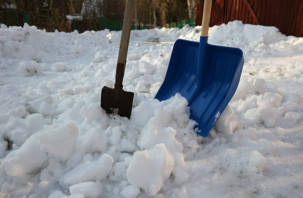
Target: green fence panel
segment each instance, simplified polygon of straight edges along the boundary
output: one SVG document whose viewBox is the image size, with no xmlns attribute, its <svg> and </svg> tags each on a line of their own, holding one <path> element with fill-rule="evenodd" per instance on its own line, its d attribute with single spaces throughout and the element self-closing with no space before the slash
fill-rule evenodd
<svg viewBox="0 0 303 198">
<path fill-rule="evenodd" d="M 132 30 L 142 30 L 151 29 L 149 27 L 145 26 L 143 26 L 137 25 L 137 29 L 134 24 L 132 27 Z"/>
<path fill-rule="evenodd" d="M 99 23 L 98 25 L 100 30 L 102 30 L 106 29 L 118 31 L 122 29 L 122 23 L 117 21 L 112 20 L 104 18 L 105 17 L 99 17 L 98 23 Z"/>
<path fill-rule="evenodd" d="M 43 28 L 48 31 L 52 31 L 61 27 L 62 20 L 68 20 L 65 18 L 57 18 L 53 16 L 46 15 L 34 13 L 30 13 L 14 11 L 4 11 L 0 10 L 0 22 L 8 25 L 9 26 L 15 25 L 22 26 L 26 23 L 30 25 L 34 25 L 39 28 Z M 121 31 L 123 26 L 122 22 L 111 20 L 100 16 L 95 24 L 95 29 L 100 30 L 108 29 L 112 31 Z M 72 20 L 71 25 L 72 30 L 80 29 L 85 31 L 90 27 L 84 27 L 85 21 L 81 21 L 78 25 L 78 21 Z M 135 29 L 140 30 L 151 29 L 151 27 L 138 25 L 136 28 L 134 24 L 132 27 L 133 31 Z M 170 27 L 179 27 L 184 26 L 184 22 L 173 23 L 167 25 Z"/>
<path fill-rule="evenodd" d="M 181 27 L 181 22 L 179 21 L 177 22 L 176 23 L 176 27 L 180 29 Z"/>
<path fill-rule="evenodd" d="M 52 28 L 57 28 L 57 21 L 56 17 L 47 15 L 33 13 L 21 12 L 13 10 L 7 10 L 3 11 L 0 11 L 0 21 L 3 23 L 8 25 L 9 26 L 22 26 L 26 23 L 30 25 L 34 25 L 39 27 L 41 28 L 45 28 L 42 26 L 38 26 L 42 24 L 38 23 L 37 25 L 37 20 L 47 20 L 47 23 L 48 25 L 54 27 Z"/>
<path fill-rule="evenodd" d="M 118 31 L 122 30 L 123 23 L 118 21 L 111 20 L 103 17 L 99 17 L 98 20 L 98 29 L 101 30 L 108 29 L 112 31 Z M 141 26 L 137 25 L 137 27 L 134 25 L 132 25 L 131 29 L 133 30 L 138 29 L 136 30 L 150 29 L 149 27 Z"/>
<path fill-rule="evenodd" d="M 185 25 L 189 24 L 189 20 L 184 20 L 180 22 L 181 27 L 182 29 Z"/>
<path fill-rule="evenodd" d="M 29 14 L 27 13 L 22 13 L 21 12 L 22 16 L 23 23 L 27 23 L 29 26 L 30 24 Z"/>
<path fill-rule="evenodd" d="M 5 24 L 9 26 L 19 26 L 23 25 L 22 13 L 8 10 L 7 12 L 6 10 L 4 11 L 0 10 L 0 22 Z"/>
<path fill-rule="evenodd" d="M 191 19 L 189 19 L 176 22 L 168 23 L 166 24 L 168 28 L 177 28 L 181 29 L 182 28 L 188 24 L 190 26 L 194 27 L 195 25 L 195 18 Z"/>
<path fill-rule="evenodd" d="M 189 19 L 189 25 L 193 27 L 197 26 L 196 25 L 195 20 L 195 18 L 191 18 L 193 19 Z"/>
</svg>

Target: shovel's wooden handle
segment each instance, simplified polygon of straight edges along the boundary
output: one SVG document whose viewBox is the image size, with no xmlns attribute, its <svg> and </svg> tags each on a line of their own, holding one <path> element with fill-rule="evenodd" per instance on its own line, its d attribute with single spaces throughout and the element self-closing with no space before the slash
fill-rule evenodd
<svg viewBox="0 0 303 198">
<path fill-rule="evenodd" d="M 203 37 L 207 37 L 208 35 L 209 26 L 211 11 L 212 4 L 212 0 L 204 0 L 203 16 L 202 21 L 202 25 L 201 36 Z"/>
<path fill-rule="evenodd" d="M 126 62 L 128 50 L 130 35 L 132 23 L 134 17 L 134 13 L 135 5 L 137 0 L 127 0 L 124 16 L 122 31 L 119 50 L 117 66 L 116 70 L 115 87 L 117 89 L 123 90 L 122 89 L 123 85 L 122 85 L 125 69 Z"/>
<path fill-rule="evenodd" d="M 126 64 L 126 59 L 127 55 L 131 29 L 132 23 L 134 16 L 134 11 L 136 0 L 127 0 L 124 17 L 123 23 L 122 32 L 120 43 L 119 54 L 118 59 L 118 63 L 125 64 Z"/>
</svg>

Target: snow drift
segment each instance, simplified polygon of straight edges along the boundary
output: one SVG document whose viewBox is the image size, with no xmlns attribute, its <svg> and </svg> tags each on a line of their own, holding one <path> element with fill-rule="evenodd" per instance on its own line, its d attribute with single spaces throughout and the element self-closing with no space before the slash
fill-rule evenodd
<svg viewBox="0 0 303 198">
<path fill-rule="evenodd" d="M 142 197 L 200 197 L 301 197 L 303 193 L 301 186 L 303 179 L 303 95 L 303 39 L 282 35 L 276 28 L 251 25 L 245 25 L 238 21 L 213 27 L 209 31 L 209 43 L 240 48 L 244 51 L 245 62 L 241 79 L 237 92 L 207 138 L 198 137 L 195 133 L 195 122 L 190 119 L 186 100 L 178 94 L 167 101 L 159 102 L 153 98 L 163 81 L 174 41 L 179 38 L 198 41 L 201 27 L 185 27 L 181 29 L 160 29 L 132 31 L 124 83 L 124 88 L 135 93 L 132 116 L 130 120 L 114 115 L 108 115 L 100 107 L 100 94 L 102 86 L 113 86 L 119 42 L 121 32 L 99 31 L 90 31 L 80 34 L 76 32 L 69 33 L 57 32 L 49 33 L 31 26 L 17 27 L 7 27 L 1 24 L 0 33 L 0 179 L 1 188 L 0 197 L 60 198 L 65 197 L 121 197 L 125 198 Z"/>
</svg>

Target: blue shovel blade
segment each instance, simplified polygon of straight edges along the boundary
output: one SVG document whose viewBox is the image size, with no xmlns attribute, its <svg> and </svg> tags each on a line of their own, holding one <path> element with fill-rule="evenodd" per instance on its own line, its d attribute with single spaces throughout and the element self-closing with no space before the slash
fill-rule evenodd
<svg viewBox="0 0 303 198">
<path fill-rule="evenodd" d="M 155 97 L 157 99 L 161 101 L 168 99 L 178 93 L 187 99 L 190 107 L 190 115 L 197 123 L 198 130 L 197 133 L 202 136 L 206 137 L 218 118 L 224 110 L 236 91 L 240 78 L 244 62 L 243 53 L 240 49 L 236 48 L 226 47 L 211 45 L 207 43 L 207 37 L 201 37 L 200 42 L 196 42 L 183 40 L 177 40 L 174 46 L 166 75 L 163 83 Z"/>
<path fill-rule="evenodd" d="M 183 96 L 189 101 L 194 94 L 195 88 L 199 88 L 196 83 L 197 79 L 197 72 L 198 68 L 197 68 L 199 53 L 199 43 L 197 42 L 189 41 L 180 39 L 175 42 L 172 52 L 171 57 L 166 74 L 164 81 L 157 93 L 155 98 L 161 101 L 168 99 L 175 95 L 176 93 L 180 93 Z"/>
</svg>

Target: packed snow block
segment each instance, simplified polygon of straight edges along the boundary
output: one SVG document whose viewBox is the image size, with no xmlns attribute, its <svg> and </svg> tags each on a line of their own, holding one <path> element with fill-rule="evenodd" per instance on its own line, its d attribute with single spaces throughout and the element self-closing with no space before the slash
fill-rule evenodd
<svg viewBox="0 0 303 198">
<path fill-rule="evenodd" d="M 82 142 L 81 143 L 77 149 L 79 149 L 76 151 L 83 153 L 93 153 L 98 152 L 102 153 L 106 151 L 107 147 L 108 138 L 106 134 L 102 133 L 100 133 L 98 129 L 94 129 L 94 128 L 87 131 L 83 134 L 81 134 L 78 138 L 78 142 Z"/>
<path fill-rule="evenodd" d="M 139 93 L 149 93 L 150 85 L 147 81 L 141 80 L 139 80 L 135 88 L 135 91 Z"/>
<path fill-rule="evenodd" d="M 155 147 L 149 150 L 139 151 L 135 152 L 133 157 L 126 172 L 128 181 L 133 185 L 137 186 L 141 188 L 150 196 L 157 194 L 160 190 L 162 186 L 164 181 L 169 178 L 169 177 L 172 172 L 175 163 L 174 158 L 170 152 L 169 152 L 164 144 L 157 144 Z"/>
<path fill-rule="evenodd" d="M 46 116 L 51 115 L 54 113 L 54 109 L 52 105 L 53 105 L 53 100 L 51 96 L 43 96 L 43 97 L 33 100 L 28 103 L 28 110 L 35 113 L 39 113 Z"/>
<path fill-rule="evenodd" d="M 121 140 L 122 132 L 119 126 L 116 126 L 112 128 L 112 130 L 110 138 L 110 142 L 114 145 L 115 145 L 119 144 Z"/>
<path fill-rule="evenodd" d="M 19 41 L 13 40 L 15 41 L 5 40 L 7 41 L 3 43 L 3 50 L 0 51 L 2 51 L 4 56 L 7 57 L 13 58 L 26 60 L 27 59 L 33 59 L 37 58 L 37 53 L 36 48 L 32 45 L 23 43 L 24 38 L 20 38 L 21 42 Z M 15 34 L 14 36 L 16 36 Z"/>
<path fill-rule="evenodd" d="M 41 144 L 41 148 L 46 152 L 54 157 L 58 158 L 60 160 L 67 160 L 70 155 L 71 155 L 75 148 L 76 141 L 78 136 L 78 129 L 77 124 L 73 122 L 70 122 L 66 124 L 65 125 L 46 130 L 45 132 L 40 134 L 39 137 Z"/>
<path fill-rule="evenodd" d="M 44 124 L 44 119 L 42 115 L 37 113 L 33 114 L 31 114 L 26 117 L 26 126 L 27 128 L 30 132 L 32 135 L 35 131 L 36 132 L 42 129 Z"/>
<path fill-rule="evenodd" d="M 183 146 L 176 138 L 178 132 L 177 130 L 180 126 L 185 127 L 188 123 L 185 121 L 189 120 L 189 116 L 187 113 L 187 103 L 186 99 L 179 94 L 175 96 L 165 102 L 161 103 L 164 107 L 159 107 L 155 110 L 153 115 L 152 115 L 151 111 L 149 114 L 153 116 L 148 120 L 146 124 L 143 129 L 138 140 L 138 146 L 142 149 L 149 149 L 158 144 L 162 143 L 166 145 L 169 151 L 173 152 L 177 151 L 178 152 L 182 152 Z"/>
<path fill-rule="evenodd" d="M 167 119 L 172 119 L 172 115 L 169 113 L 162 110 L 158 110 L 154 116 L 150 119 L 143 129 L 137 142 L 139 147 L 143 149 L 147 149 L 151 148 L 157 144 L 158 144 L 162 143 L 166 145 L 169 151 L 175 151 L 182 152 L 183 148 L 182 144 L 178 141 L 176 140 L 176 136 L 177 132 L 174 128 L 165 126 L 168 124 L 162 123 Z"/>
<path fill-rule="evenodd" d="M 140 189 L 137 187 L 132 185 L 128 185 L 130 186 L 125 187 L 121 192 L 120 194 L 124 197 L 122 198 L 133 198 L 138 197 L 136 196 L 140 193 Z"/>
<path fill-rule="evenodd" d="M 247 95 L 258 95 L 263 94 L 268 91 L 268 86 L 265 80 L 261 78 L 249 78 L 241 81 L 237 90 L 237 94 L 239 95 L 243 95 L 243 96 L 247 97 Z"/>
<path fill-rule="evenodd" d="M 239 119 L 232 108 L 228 105 L 227 106 L 215 124 L 215 128 L 220 132 L 225 133 L 232 133 L 239 127 L 239 123 L 240 123 Z"/>
<path fill-rule="evenodd" d="M 27 174 L 31 173 L 37 170 L 43 166 L 43 165 L 47 160 L 47 156 L 45 152 L 41 152 L 40 147 L 40 142 L 37 136 L 36 135 L 32 135 L 31 137 L 27 139 L 25 143 L 19 148 L 16 150 L 12 152 L 2 160 L 1 165 L 4 168 L 7 175 L 15 177 L 16 176 L 23 176 Z"/>
<path fill-rule="evenodd" d="M 68 70 L 68 63 L 64 62 L 57 62 L 53 64 L 52 65 L 51 67 L 53 71 L 58 72 L 64 72 Z"/>
<path fill-rule="evenodd" d="M 283 118 L 283 119 L 285 123 L 284 125 L 287 126 L 292 126 L 299 122 L 299 121 L 301 117 L 300 113 L 296 112 L 286 112 Z M 302 115 L 303 117 L 303 114 Z"/>
<path fill-rule="evenodd" d="M 138 146 L 141 148 L 148 149 L 153 147 L 154 145 L 162 143 L 165 144 L 169 151 L 171 151 L 182 152 L 183 148 L 182 144 L 178 141 L 177 142 L 176 137 L 177 131 L 171 127 L 165 127 L 160 125 L 156 125 L 157 122 L 154 122 L 155 118 L 151 119 L 143 130 L 138 140 Z"/>
<path fill-rule="evenodd" d="M 18 71 L 26 76 L 30 76 L 40 74 L 42 72 L 42 68 L 41 64 L 38 63 L 34 61 L 23 61 L 19 64 Z"/>
<path fill-rule="evenodd" d="M 249 158 L 248 169 L 252 172 L 256 174 L 261 173 L 262 173 L 265 168 L 266 168 L 267 161 L 265 157 L 260 153 L 257 151 L 252 151 L 250 154 Z"/>
<path fill-rule="evenodd" d="M 54 198 L 65 197 L 67 196 L 60 191 L 57 190 L 53 192 L 47 197 L 50 198 Z"/>
<path fill-rule="evenodd" d="M 143 60 L 146 58 L 142 57 L 140 62 L 139 63 L 139 72 L 146 75 L 147 74 L 153 74 L 156 68 L 157 67 L 154 67 L 150 62 Z"/>
<path fill-rule="evenodd" d="M 160 106 L 158 101 L 154 100 L 150 101 L 142 101 L 142 102 L 137 105 L 139 106 L 134 107 L 132 114 L 132 119 L 137 126 L 141 128 L 143 128 L 149 120 L 150 118 L 154 116 L 155 110 L 156 109 Z M 144 114 L 141 113 L 144 112 Z"/>
<path fill-rule="evenodd" d="M 47 161 L 50 156 L 60 161 L 65 160 L 71 155 L 74 149 L 78 133 L 78 129 L 76 124 L 74 122 L 70 122 L 61 126 L 55 126 L 49 130 L 49 128 L 43 129 L 29 137 L 20 148 L 10 153 L 3 161 L 3 165 L 5 169 L 7 174 L 11 176 L 20 176 L 32 173 L 41 168 Z"/>
<path fill-rule="evenodd" d="M 64 186 L 68 186 L 84 182 L 93 181 L 99 181 L 105 178 L 109 173 L 112 169 L 113 157 L 107 154 L 103 154 L 98 160 L 94 161 L 87 161 L 80 164 L 68 172 L 64 175 L 63 176 L 61 180 L 61 185 Z"/>
<path fill-rule="evenodd" d="M 9 120 L 1 127 L 3 135 L 9 139 L 15 144 L 17 144 L 14 146 L 20 146 L 26 141 L 29 136 L 28 132 L 26 129 L 26 125 L 25 120 L 19 117 L 14 116 L 10 116 Z"/>
<path fill-rule="evenodd" d="M 270 128 L 275 127 L 278 120 L 279 114 L 277 109 L 273 107 L 260 106 L 257 111 L 257 115 L 258 115 L 260 119 L 260 123 L 264 124 L 265 127 Z"/>
<path fill-rule="evenodd" d="M 109 58 L 104 54 L 105 53 L 101 51 L 97 51 L 94 56 L 93 62 L 96 63 L 101 63 L 107 60 Z"/>
<path fill-rule="evenodd" d="M 69 187 L 69 192 L 70 190 L 71 195 L 83 195 L 84 197 L 95 198 L 99 197 L 101 194 L 101 186 L 95 182 L 84 182 L 82 183 L 76 184 Z"/>
<path fill-rule="evenodd" d="M 267 84 L 265 80 L 261 78 L 254 78 L 256 79 L 252 79 L 250 82 L 252 86 L 252 90 L 257 94 L 261 94 L 266 92 L 268 89 Z"/>
</svg>

